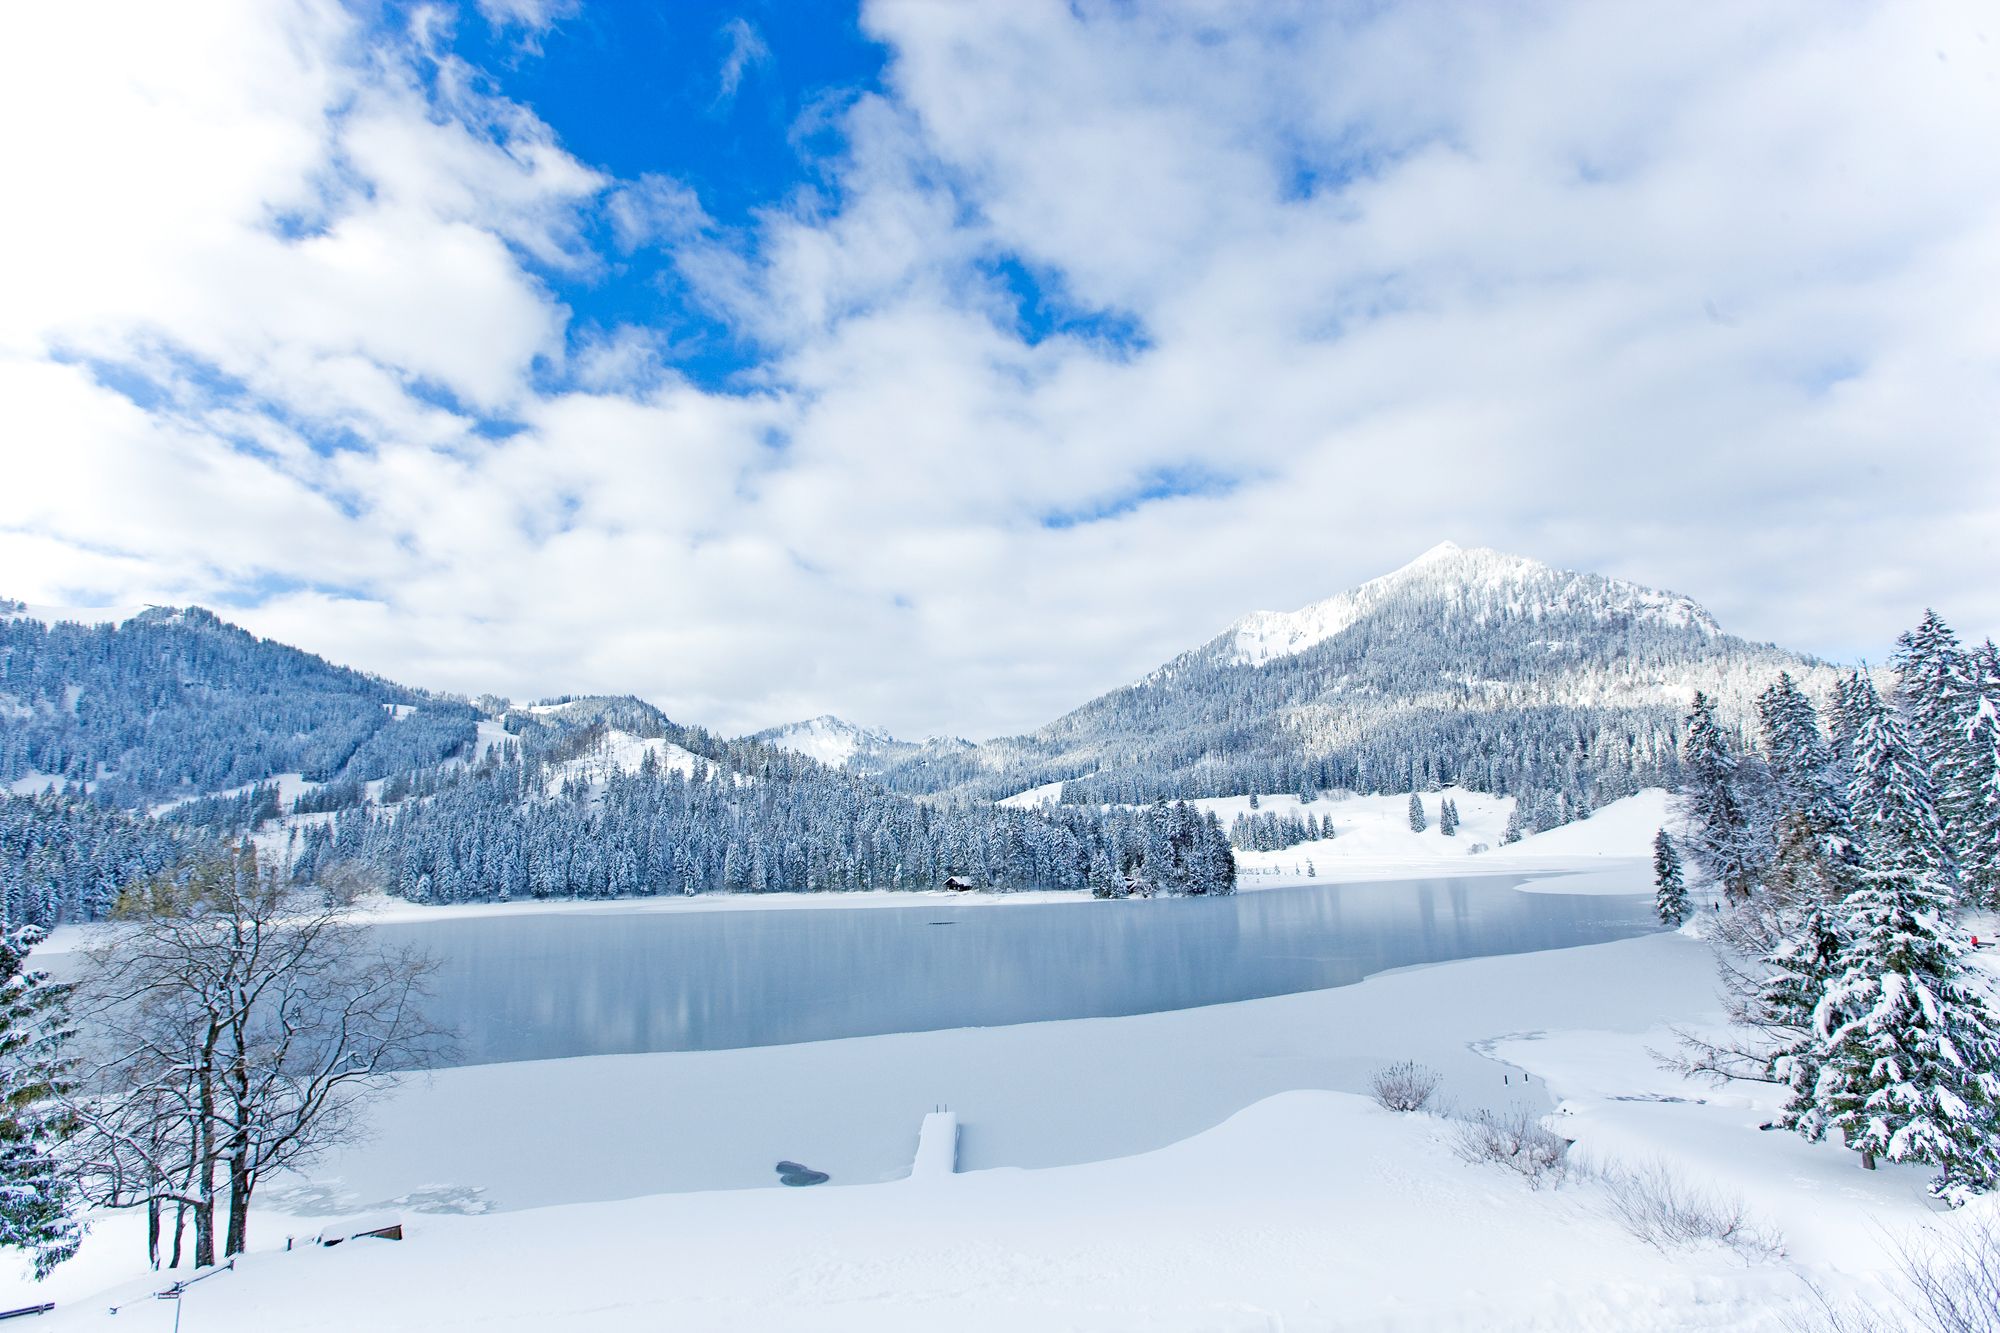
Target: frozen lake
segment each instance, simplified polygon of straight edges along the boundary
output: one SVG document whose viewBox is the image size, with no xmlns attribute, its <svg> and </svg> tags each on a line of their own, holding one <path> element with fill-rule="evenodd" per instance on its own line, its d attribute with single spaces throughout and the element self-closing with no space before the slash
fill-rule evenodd
<svg viewBox="0 0 2000 1333">
<path fill-rule="evenodd" d="M 459 1032 L 458 1065 L 591 1055 L 742 1048 L 881 1034 L 1156 1012 L 1343 986 L 1384 971 L 1421 964 L 1604 942 L 1659 929 L 1647 897 L 1519 893 L 1510 878 L 1484 877 L 1265 889 L 1228 898 L 968 906 L 932 899 L 910 908 L 549 913 L 377 926 L 386 941 L 420 946 L 439 960 L 430 1013 Z"/>
</svg>

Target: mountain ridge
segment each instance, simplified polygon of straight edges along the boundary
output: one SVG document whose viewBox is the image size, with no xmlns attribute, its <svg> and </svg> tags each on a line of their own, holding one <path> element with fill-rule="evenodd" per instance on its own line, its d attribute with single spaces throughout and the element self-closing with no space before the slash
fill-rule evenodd
<svg viewBox="0 0 2000 1333">
<path fill-rule="evenodd" d="M 1334 787 L 1376 790 L 1447 781 L 1562 793 L 1567 806 L 1587 808 L 1640 782 L 1671 780 L 1677 764 L 1679 715 L 1697 687 L 1718 697 L 1725 718 L 1747 725 L 1754 694 L 1779 670 L 1792 669 L 1810 691 L 1831 687 L 1832 668 L 1804 655 L 1734 638 L 1691 598 L 1610 577 L 1561 569 L 1527 557 L 1445 541 L 1386 574 L 1289 612 L 1252 611 L 1132 684 L 1096 697 L 1030 732 L 975 743 L 952 737 L 912 741 L 829 714 L 756 732 L 743 739 L 877 779 L 906 794 L 990 801 L 1052 783 L 1078 784 L 1073 797 L 1121 801 Z M 186 631 L 259 646 L 346 683 L 338 687 L 388 709 L 393 723 L 414 705 L 439 728 L 424 750 L 430 757 L 472 738 L 475 712 L 501 713 L 399 685 L 251 635 L 201 608 L 147 607 L 118 626 L 38 622 L 23 603 L 0 602 L 0 635 L 55 644 L 91 636 Z M 561 699 L 506 709 L 516 726 L 579 726 L 648 706 L 633 698 Z M 332 752 L 288 763 L 319 778 L 378 777 L 386 757 L 357 763 L 346 740 Z M 123 774 L 114 759 L 109 771 L 149 795 L 187 795 L 196 774 Z M 56 755 L 80 783 L 100 782 L 107 758 L 84 764 L 67 732 L 36 752 Z M 55 770 L 7 748 L 0 733 L 0 779 Z M 81 697 L 43 691 L 36 708 L 45 729 L 64 726 L 55 714 Z M 357 736 L 381 729 L 356 699 L 341 706 Z M 272 775 L 210 763 L 231 787 Z M 28 711 L 0 671 L 0 714 Z M 205 685 L 187 705 L 222 697 Z M 641 729 L 679 728 L 660 715 Z"/>
</svg>

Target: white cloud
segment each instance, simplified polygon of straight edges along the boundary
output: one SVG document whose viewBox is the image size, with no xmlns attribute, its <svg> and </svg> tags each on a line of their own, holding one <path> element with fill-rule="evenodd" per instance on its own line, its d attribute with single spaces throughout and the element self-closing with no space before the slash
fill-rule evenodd
<svg viewBox="0 0 2000 1333">
<path fill-rule="evenodd" d="M 581 7 L 581 0 L 476 0 L 478 10 L 487 21 L 497 26 L 519 26 L 532 33 L 546 30 L 560 20 L 576 13 Z"/>
<path fill-rule="evenodd" d="M 2000 630 L 2000 456 L 1989 436 L 2000 407 L 2000 165 L 1984 142 L 2000 115 L 2000 57 L 1979 5 L 1324 9 L 873 3 L 864 21 L 894 52 L 887 90 L 845 102 L 838 207 L 804 190 L 728 232 L 672 170 L 621 182 L 574 158 L 530 109 L 495 98 L 428 35 L 367 34 L 336 4 L 242 2 L 95 14 L 43 6 L 0 51 L 0 174 L 30 206 L 0 211 L 0 399 L 9 405 L 0 519 L 0 593 L 49 601 L 204 600 L 264 631 L 417 683 L 474 691 L 636 690 L 691 721 L 742 728 L 830 710 L 911 732 L 986 733 L 1038 723 L 1264 606 L 1293 607 L 1381 571 L 1445 536 L 1625 575 L 1697 595 L 1734 630 L 1828 653 L 1877 653 L 1928 602 L 1975 635 Z M 768 359 L 729 394 L 684 383 L 661 330 L 615 326 L 578 337 L 551 281 L 596 281 L 651 248 Z M 1081 331 L 1023 340 L 1000 262 L 1025 263 L 1086 321 Z M 1168 471 L 1235 479 L 1233 491 L 1138 502 L 1135 493 Z M 481 3 L 488 21 L 545 30 L 561 6 Z M 765 53 L 748 24 L 732 34 L 725 95 Z M 143 408 L 89 373 L 108 364 L 157 386 Z M 1092 313 L 1135 325 L 1138 347 L 1089 331 Z"/>
<path fill-rule="evenodd" d="M 739 16 L 730 19 L 722 27 L 721 34 L 729 44 L 719 75 L 718 102 L 726 103 L 734 98 L 746 74 L 752 69 L 770 60 L 769 48 L 757 31 L 748 21 Z"/>
</svg>

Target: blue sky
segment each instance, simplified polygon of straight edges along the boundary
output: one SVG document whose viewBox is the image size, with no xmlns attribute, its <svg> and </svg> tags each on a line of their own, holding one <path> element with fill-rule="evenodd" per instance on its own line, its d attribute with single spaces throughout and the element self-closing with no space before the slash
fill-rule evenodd
<svg viewBox="0 0 2000 1333">
<path fill-rule="evenodd" d="M 473 13 L 451 25 L 450 52 L 476 69 L 499 95 L 532 109 L 577 157 L 623 180 L 666 175 L 692 191 L 716 229 L 733 235 L 755 227 L 759 211 L 782 207 L 808 190 L 838 208 L 841 187 L 839 114 L 864 93 L 879 93 L 887 49 L 861 32 L 858 9 L 828 4 L 621 4 L 557 7 L 546 28 Z M 727 389 L 760 364 L 758 345 L 702 304 L 662 251 L 618 247 L 607 219 L 599 219 L 599 241 L 614 258 L 589 274 L 543 274 L 572 313 L 576 338 L 631 324 L 657 329 L 668 339 L 674 369 L 712 389 Z M 380 15 L 385 38 L 425 18 L 429 6 L 396 5 Z"/>
<path fill-rule="evenodd" d="M 0 396 L 9 413 L 0 501 L 0 594 L 61 603 L 203 602 L 261 631 L 415 683 L 476 693 L 640 692 L 685 719 L 742 730 L 828 711 L 908 733 L 992 734 L 1034 725 L 1214 634 L 1249 609 L 1297 607 L 1386 570 L 1444 538 L 1622 576 L 1696 596 L 1733 631 L 1838 658 L 1877 656 L 1929 604 L 1974 637 L 1998 630 L 2000 347 L 2000 169 L 1983 127 L 2000 122 L 2000 47 L 1984 4 L 1486 5 L 626 3 L 519 0 L 344 5 L 332 0 L 110 1 L 27 12 L 0 56 L 0 168 L 25 206 L 0 215 Z"/>
</svg>

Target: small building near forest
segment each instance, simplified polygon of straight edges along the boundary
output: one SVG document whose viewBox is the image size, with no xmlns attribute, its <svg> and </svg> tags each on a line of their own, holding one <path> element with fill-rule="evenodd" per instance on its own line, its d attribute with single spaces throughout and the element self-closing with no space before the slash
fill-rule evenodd
<svg viewBox="0 0 2000 1333">
<path fill-rule="evenodd" d="M 951 891 L 960 892 L 972 891 L 976 886 L 968 877 L 954 875 L 946 879 L 944 883 L 944 888 Z"/>
</svg>

